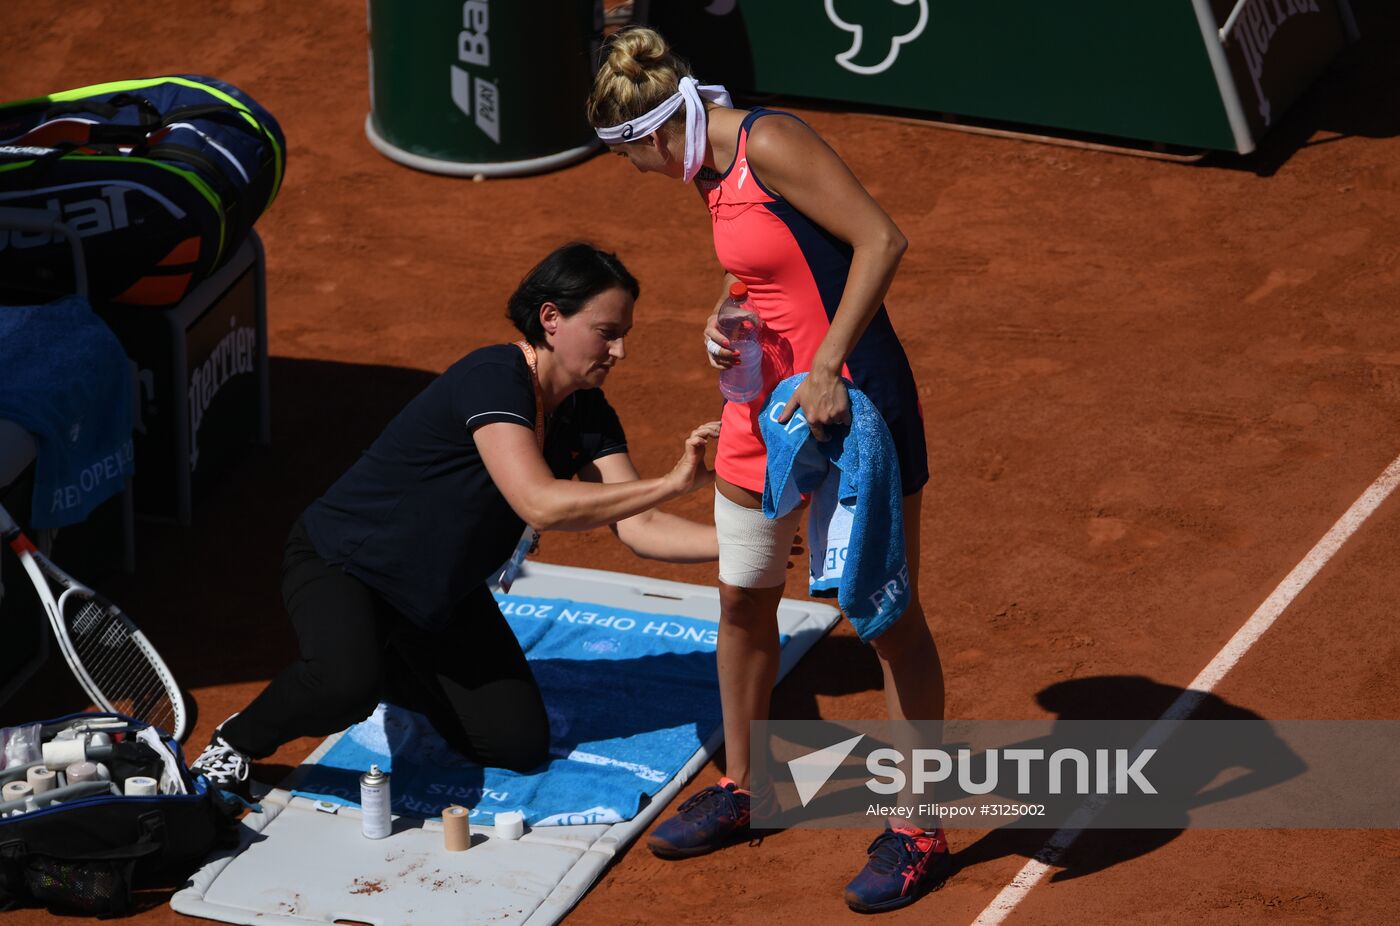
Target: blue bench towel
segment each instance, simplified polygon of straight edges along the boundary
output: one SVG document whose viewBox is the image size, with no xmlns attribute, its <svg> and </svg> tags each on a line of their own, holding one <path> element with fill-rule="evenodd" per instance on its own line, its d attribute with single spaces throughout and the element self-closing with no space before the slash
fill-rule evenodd
<svg viewBox="0 0 1400 926">
<path fill-rule="evenodd" d="M 782 517 L 799 504 L 803 495 L 812 496 L 808 516 L 808 540 L 811 558 L 810 589 L 814 596 L 828 596 L 835 589 L 839 605 L 864 642 L 875 638 L 901 616 L 910 603 L 909 570 L 904 547 L 901 484 L 896 451 L 884 420 L 867 396 L 847 381 L 853 423 L 844 427 L 827 427 L 828 441 L 814 439 L 800 410 L 783 425 L 777 422 L 793 392 L 808 374 L 803 373 L 783 380 L 773 392 L 760 418 L 760 431 L 768 450 L 763 509 L 768 518 Z"/>
<path fill-rule="evenodd" d="M 720 724 L 721 714 L 715 665 L 716 621 L 655 614 L 559 599 L 497 594 L 497 600 L 522 645 L 541 688 L 551 727 L 551 760 L 526 775 L 474 764 L 453 751 L 422 715 L 383 703 L 370 718 L 349 728 L 314 766 L 302 768 L 294 795 L 358 806 L 358 776 L 373 763 L 391 772 L 392 812 L 427 818 L 454 802 L 470 808 L 472 822 L 490 826 L 499 811 L 522 810 L 530 826 L 609 824 L 631 819 L 646 800 L 673 778 Z"/>
<path fill-rule="evenodd" d="M 0 307 L 0 418 L 11 420 L 32 434 L 36 444 L 36 473 L 30 524 L 35 528 L 59 528 L 83 521 L 97 505 L 121 491 L 135 470 L 132 437 L 133 380 L 129 361 L 118 340 L 81 297 L 73 296 L 43 306 Z"/>
</svg>

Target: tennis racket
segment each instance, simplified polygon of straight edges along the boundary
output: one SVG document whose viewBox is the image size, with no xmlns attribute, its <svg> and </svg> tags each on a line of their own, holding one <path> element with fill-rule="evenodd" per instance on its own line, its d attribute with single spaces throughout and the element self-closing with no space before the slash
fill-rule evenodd
<svg viewBox="0 0 1400 926">
<path fill-rule="evenodd" d="M 58 646 L 79 684 L 99 709 L 123 714 L 158 727 L 182 741 L 187 733 L 187 717 L 182 692 L 162 659 L 137 626 L 122 611 L 58 568 L 30 542 L 0 505 L 0 534 L 24 565 L 49 618 Z"/>
</svg>

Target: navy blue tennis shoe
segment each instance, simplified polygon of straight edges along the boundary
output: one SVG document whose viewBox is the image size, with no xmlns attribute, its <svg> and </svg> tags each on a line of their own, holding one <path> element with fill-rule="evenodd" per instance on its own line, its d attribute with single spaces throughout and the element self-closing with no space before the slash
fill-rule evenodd
<svg viewBox="0 0 1400 926">
<path fill-rule="evenodd" d="M 659 858 L 676 859 L 701 855 L 750 837 L 750 792 L 738 788 L 737 783 L 728 778 L 722 778 L 719 783 L 697 792 L 680 805 L 676 814 L 659 825 L 648 838 L 647 845 Z"/>
<path fill-rule="evenodd" d="M 869 846 L 867 864 L 845 889 L 845 900 L 852 910 L 864 913 L 884 912 L 908 906 L 924 894 L 940 887 L 951 873 L 952 861 L 942 826 L 932 832 L 891 828 L 887 827 Z"/>
</svg>

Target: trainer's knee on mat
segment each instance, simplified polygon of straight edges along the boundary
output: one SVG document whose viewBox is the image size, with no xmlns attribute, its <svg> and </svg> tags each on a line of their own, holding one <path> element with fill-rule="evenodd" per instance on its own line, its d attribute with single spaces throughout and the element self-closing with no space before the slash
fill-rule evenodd
<svg viewBox="0 0 1400 926">
<path fill-rule="evenodd" d="M 528 772 L 545 763 L 549 757 L 549 737 L 548 728 L 513 731 L 512 735 L 492 744 L 492 756 L 489 765 L 520 773 Z"/>
</svg>

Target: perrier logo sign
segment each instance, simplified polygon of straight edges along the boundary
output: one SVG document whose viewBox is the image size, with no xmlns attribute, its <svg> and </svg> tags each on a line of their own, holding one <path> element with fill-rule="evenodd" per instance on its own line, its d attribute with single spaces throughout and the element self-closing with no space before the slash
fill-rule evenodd
<svg viewBox="0 0 1400 926">
<path fill-rule="evenodd" d="M 1263 83 L 1265 61 L 1274 38 L 1283 23 L 1296 15 L 1321 12 L 1317 0 L 1247 0 L 1244 4 L 1233 13 L 1222 30 L 1222 40 L 1236 42 L 1243 53 L 1244 61 L 1258 98 L 1258 110 L 1265 126 L 1271 125 L 1272 107 Z"/>
</svg>

